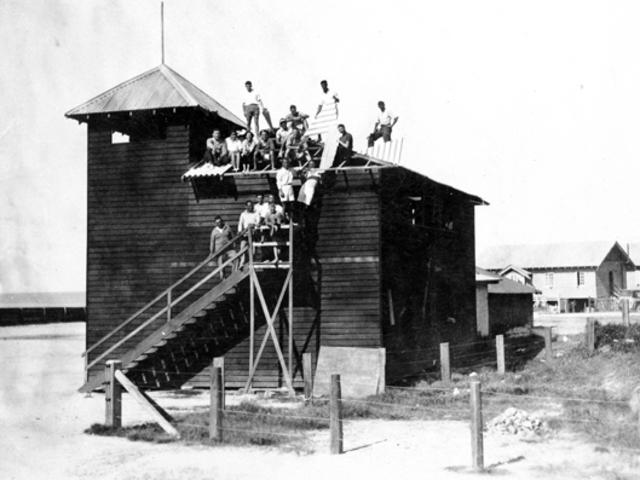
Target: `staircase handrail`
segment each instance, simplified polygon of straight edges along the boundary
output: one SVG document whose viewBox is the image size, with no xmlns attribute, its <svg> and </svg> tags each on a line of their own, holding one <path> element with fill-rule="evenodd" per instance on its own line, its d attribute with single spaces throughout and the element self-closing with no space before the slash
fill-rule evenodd
<svg viewBox="0 0 640 480">
<path fill-rule="evenodd" d="M 184 298 L 184 294 L 176 300 L 171 300 L 171 291 L 188 279 L 214 259 L 223 253 L 239 239 L 246 235 L 248 229 L 244 229 L 219 249 L 214 252 L 209 254 L 205 259 L 186 274 L 166 289 L 151 301 L 141 308 L 87 349 L 82 355 L 83 358 L 94 349 L 130 323 L 163 298 L 167 298 L 167 305 L 162 309 L 160 313 L 170 313 L 170 307 L 177 303 Z M 87 365 L 87 369 L 96 362 L 95 359 L 91 364 Z M 219 267 L 213 272 L 217 273 L 221 268 Z M 234 258 L 239 258 L 238 253 Z M 211 274 L 206 278 L 211 278 Z M 158 314 L 152 318 L 157 318 Z M 230 262 L 225 262 L 225 265 Z"/>
</svg>

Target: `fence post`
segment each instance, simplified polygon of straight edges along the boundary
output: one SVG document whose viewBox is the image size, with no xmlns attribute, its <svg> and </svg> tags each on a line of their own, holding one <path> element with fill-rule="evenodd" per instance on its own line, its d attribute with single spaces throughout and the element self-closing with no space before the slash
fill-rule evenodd
<svg viewBox="0 0 640 480">
<path fill-rule="evenodd" d="M 585 335 L 585 341 L 587 349 L 591 353 L 595 351 L 595 321 L 591 318 L 587 318 L 586 323 L 585 330 L 586 328 Z"/>
<path fill-rule="evenodd" d="M 120 385 L 115 376 L 115 372 L 121 369 L 121 360 L 107 360 L 105 368 L 105 377 L 106 381 L 105 398 L 105 404 L 106 408 L 105 415 L 105 425 L 112 428 L 120 428 L 122 424 L 122 413 L 121 394 L 122 390 Z"/>
<path fill-rule="evenodd" d="M 545 353 L 545 357 L 548 364 L 553 360 L 552 344 L 552 327 L 545 327 L 544 330 Z"/>
<path fill-rule="evenodd" d="M 223 437 L 222 431 L 223 417 L 223 412 L 222 405 L 223 399 L 222 384 L 222 372 L 220 367 L 213 367 L 210 383 L 210 407 L 209 430 L 209 438 L 218 441 L 222 441 Z"/>
<path fill-rule="evenodd" d="M 305 401 L 311 400 L 312 395 L 313 386 L 312 369 L 312 362 L 311 353 L 305 352 L 302 356 L 303 369 L 304 387 L 304 397 Z"/>
<path fill-rule="evenodd" d="M 623 323 L 628 330 L 630 327 L 630 323 L 629 304 L 629 300 L 625 298 L 625 299 L 622 300 L 622 315 Z"/>
<path fill-rule="evenodd" d="M 331 374 L 330 401 L 330 454 L 343 454 L 343 433 L 341 399 L 340 374 Z"/>
<path fill-rule="evenodd" d="M 471 430 L 472 452 L 472 466 L 474 470 L 480 471 L 484 469 L 483 433 L 482 407 L 481 390 L 481 386 L 480 381 L 473 378 L 470 382 L 470 396 L 471 418 Z"/>
<path fill-rule="evenodd" d="M 444 343 L 440 343 L 440 362 L 441 380 L 448 385 L 451 381 L 450 358 L 449 345 L 450 343 L 446 342 Z"/>
<path fill-rule="evenodd" d="M 496 354 L 497 370 L 497 374 L 504 375 L 506 371 L 505 356 L 504 335 L 497 335 L 495 339 L 496 345 Z"/>
<path fill-rule="evenodd" d="M 222 409 L 226 409 L 226 388 L 225 373 L 224 356 L 220 357 L 214 357 L 213 362 L 213 368 L 220 367 L 221 371 L 221 380 L 222 400 L 221 405 Z"/>
</svg>

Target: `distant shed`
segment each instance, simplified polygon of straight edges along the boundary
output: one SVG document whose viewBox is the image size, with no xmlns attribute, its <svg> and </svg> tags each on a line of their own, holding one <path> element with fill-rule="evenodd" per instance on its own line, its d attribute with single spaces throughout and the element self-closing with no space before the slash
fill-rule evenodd
<svg viewBox="0 0 640 480">
<path fill-rule="evenodd" d="M 19 293 L 0 293 L 0 326 L 42 323 L 86 321 L 86 301 L 84 292 L 23 292 Z"/>
<path fill-rule="evenodd" d="M 493 336 L 504 333 L 513 327 L 524 327 L 533 325 L 533 296 L 536 292 L 535 288 L 495 274 L 480 268 L 476 268 L 476 297 L 477 305 L 478 333 L 483 336 Z"/>
</svg>

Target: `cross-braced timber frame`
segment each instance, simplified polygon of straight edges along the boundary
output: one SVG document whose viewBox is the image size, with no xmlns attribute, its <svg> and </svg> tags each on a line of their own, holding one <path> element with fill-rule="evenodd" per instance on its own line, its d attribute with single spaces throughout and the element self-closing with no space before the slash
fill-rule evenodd
<svg viewBox="0 0 640 480">
<path fill-rule="evenodd" d="M 279 294 L 275 306 L 270 310 L 256 271 L 273 265 L 266 265 L 254 262 L 253 254 L 255 245 L 254 244 L 252 230 L 248 234 L 248 262 L 250 270 L 249 278 L 250 286 L 250 321 L 249 372 L 244 391 L 249 391 L 252 386 L 253 379 L 269 338 L 272 339 L 287 389 L 291 395 L 295 395 L 293 384 L 293 374 L 294 368 L 293 361 L 294 353 L 293 330 L 293 266 L 294 262 L 293 251 L 294 223 L 290 220 L 289 226 L 288 251 L 288 265 L 283 265 L 279 268 L 288 267 L 287 273 L 284 280 L 279 289 Z M 283 302 L 287 295 L 287 320 L 288 332 L 287 357 L 286 362 L 275 327 L 275 321 L 283 308 Z M 256 295 L 266 321 L 266 329 L 258 351 L 254 358 L 256 339 Z"/>
</svg>

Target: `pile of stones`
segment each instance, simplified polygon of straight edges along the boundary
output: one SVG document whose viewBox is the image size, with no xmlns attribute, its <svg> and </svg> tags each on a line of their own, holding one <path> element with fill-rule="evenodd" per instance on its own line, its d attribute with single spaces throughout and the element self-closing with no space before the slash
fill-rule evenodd
<svg viewBox="0 0 640 480">
<path fill-rule="evenodd" d="M 548 432 L 548 427 L 544 421 L 535 414 L 530 414 L 522 410 L 516 408 L 510 407 L 501 414 L 491 420 L 487 425 L 487 430 L 491 432 L 510 435 L 531 436 L 537 436 L 542 435 Z"/>
</svg>

